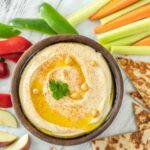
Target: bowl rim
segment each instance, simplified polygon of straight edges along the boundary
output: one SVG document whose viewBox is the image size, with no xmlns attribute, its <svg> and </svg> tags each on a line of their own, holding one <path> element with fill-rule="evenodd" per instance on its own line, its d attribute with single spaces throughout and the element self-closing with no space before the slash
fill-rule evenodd
<svg viewBox="0 0 150 150">
<path fill-rule="evenodd" d="M 16 67 L 12 78 L 11 87 L 11 93 L 13 101 L 13 105 L 18 118 L 27 130 L 37 137 L 49 143 L 55 144 L 58 145 L 65 145 L 63 146 L 75 145 L 83 143 L 88 141 L 91 140 L 99 135 L 110 126 L 113 121 L 118 113 L 122 103 L 123 93 L 123 82 L 121 73 L 117 63 L 116 62 L 112 55 L 99 44 L 93 40 L 84 36 L 78 35 L 72 35 L 65 34 L 63 35 L 57 35 L 50 37 L 49 37 L 38 42 L 29 48 L 22 56 L 19 60 Z M 19 91 L 18 93 L 20 79 L 24 68 L 25 68 L 27 64 L 32 58 L 35 55 L 46 47 L 57 43 L 61 43 L 62 42 L 74 42 L 83 44 L 91 47 L 95 49 L 95 51 L 100 52 L 103 56 L 107 62 L 112 73 L 112 75 L 114 79 L 114 81 L 115 89 L 114 103 L 111 109 L 108 119 L 101 125 L 97 128 L 91 132 L 89 133 L 78 137 L 65 139 L 66 138 L 59 138 L 48 135 L 42 132 L 32 125 L 23 112 L 21 106 L 19 98 Z"/>
</svg>

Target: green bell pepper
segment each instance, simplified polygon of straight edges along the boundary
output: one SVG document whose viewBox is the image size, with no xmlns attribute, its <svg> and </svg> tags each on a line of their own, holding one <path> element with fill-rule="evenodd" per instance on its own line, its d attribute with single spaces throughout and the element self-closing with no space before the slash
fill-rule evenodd
<svg viewBox="0 0 150 150">
<path fill-rule="evenodd" d="M 67 20 L 55 10 L 52 6 L 47 3 L 43 3 L 40 7 L 40 14 L 41 16 L 48 24 L 54 31 L 60 34 L 66 34 L 64 33 L 73 34 L 78 34 L 77 32 Z"/>
<path fill-rule="evenodd" d="M 28 19 L 20 18 L 16 18 L 10 21 L 10 25 L 14 26 L 15 27 L 23 29 L 32 30 L 43 33 L 50 35 L 56 34 L 56 32 L 52 30 L 46 22 L 42 19 L 35 19 L 37 18 L 33 19 L 30 19 L 26 18 Z"/>
<path fill-rule="evenodd" d="M 16 36 L 20 34 L 21 32 L 13 27 L 2 23 L 0 23 L 0 38 L 7 38 Z"/>
</svg>

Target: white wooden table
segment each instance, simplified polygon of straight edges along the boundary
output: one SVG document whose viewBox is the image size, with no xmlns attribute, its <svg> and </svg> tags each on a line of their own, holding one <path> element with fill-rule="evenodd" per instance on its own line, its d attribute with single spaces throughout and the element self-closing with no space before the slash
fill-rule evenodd
<svg viewBox="0 0 150 150">
<path fill-rule="evenodd" d="M 0 22 L 8 23 L 10 19 L 17 17 L 26 17 L 30 18 L 39 17 L 38 9 L 39 5 L 43 2 L 48 2 L 56 8 L 62 15 L 66 16 L 79 9 L 83 6 L 92 1 L 93 0 L 0 0 Z M 120 110 L 116 118 L 109 128 L 102 134 L 99 136 L 102 137 L 114 134 L 124 133 L 136 130 L 136 126 L 134 120 L 132 108 L 132 100 L 128 95 L 127 93 L 133 89 L 130 82 L 129 82 L 124 73 L 123 72 L 124 86 L 124 90 L 125 88 L 123 102 Z M 100 23 L 98 22 L 91 22 L 87 20 L 82 23 L 76 27 L 80 34 L 91 38 L 95 40 L 98 40 L 93 32 L 94 27 Z M 48 143 L 42 141 L 29 133 L 31 137 L 32 141 L 31 150 L 49 150 L 49 149 L 52 145 Z M 11 79 L 15 65 L 14 63 L 8 62 L 9 67 L 10 69 L 11 75 L 8 79 L 4 80 L 0 80 L 0 93 L 4 92 L 9 93 L 10 91 L 10 87 Z M 88 142 L 83 144 L 75 146 L 68 147 L 62 146 L 58 146 L 54 145 L 54 147 L 58 150 L 91 150 L 91 144 L 92 143 Z M 45 38 L 46 36 L 38 33 L 27 31 L 25 31 L 21 34 L 24 36 L 28 39 L 34 43 L 41 39 Z M 20 126 L 18 127 L 20 128 L 15 129 L 3 127 L 0 127 L 0 131 L 5 131 L 17 134 L 19 136 L 21 136 L 28 132 L 22 125 L 19 121 Z M 134 57 L 137 59 L 150 60 L 150 57 Z M 14 115 L 15 113 L 12 107 L 11 109 L 9 109 Z"/>
</svg>

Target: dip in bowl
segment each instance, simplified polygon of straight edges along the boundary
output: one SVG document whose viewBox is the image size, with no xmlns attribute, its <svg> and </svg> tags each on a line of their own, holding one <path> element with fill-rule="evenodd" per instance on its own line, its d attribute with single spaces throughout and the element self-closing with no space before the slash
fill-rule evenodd
<svg viewBox="0 0 150 150">
<path fill-rule="evenodd" d="M 19 118 L 26 127 L 34 134 L 42 139 L 51 143 L 66 145 L 80 144 L 95 137 L 101 133 L 109 126 L 119 110 L 121 104 L 123 92 L 123 87 L 122 78 L 118 67 L 112 56 L 102 47 L 91 39 L 77 35 L 60 35 L 45 39 L 32 46 L 22 57 L 18 64 L 13 78 L 12 87 L 12 94 L 14 101 L 14 106 Z"/>
</svg>

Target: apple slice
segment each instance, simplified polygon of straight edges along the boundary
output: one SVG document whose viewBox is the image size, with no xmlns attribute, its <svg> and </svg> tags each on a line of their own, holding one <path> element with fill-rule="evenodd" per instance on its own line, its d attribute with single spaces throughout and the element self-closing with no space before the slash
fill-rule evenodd
<svg viewBox="0 0 150 150">
<path fill-rule="evenodd" d="M 12 103 L 10 94 L 0 93 L 0 107 L 4 108 L 8 108 L 12 107 Z"/>
<path fill-rule="evenodd" d="M 5 110 L 0 109 L 0 125 L 4 125 L 5 126 L 17 128 L 18 126 L 18 124 L 16 118 L 9 112 Z"/>
<path fill-rule="evenodd" d="M 8 146 L 9 145 L 14 142 L 17 138 L 18 137 L 14 134 L 9 133 L 5 132 L 1 132 L 0 130 L 0 147 Z"/>
<path fill-rule="evenodd" d="M 19 139 L 19 140 L 12 144 L 4 148 L 4 150 L 29 150 L 30 146 L 31 142 L 30 144 L 30 139 L 28 134 L 25 135 Z"/>
</svg>

